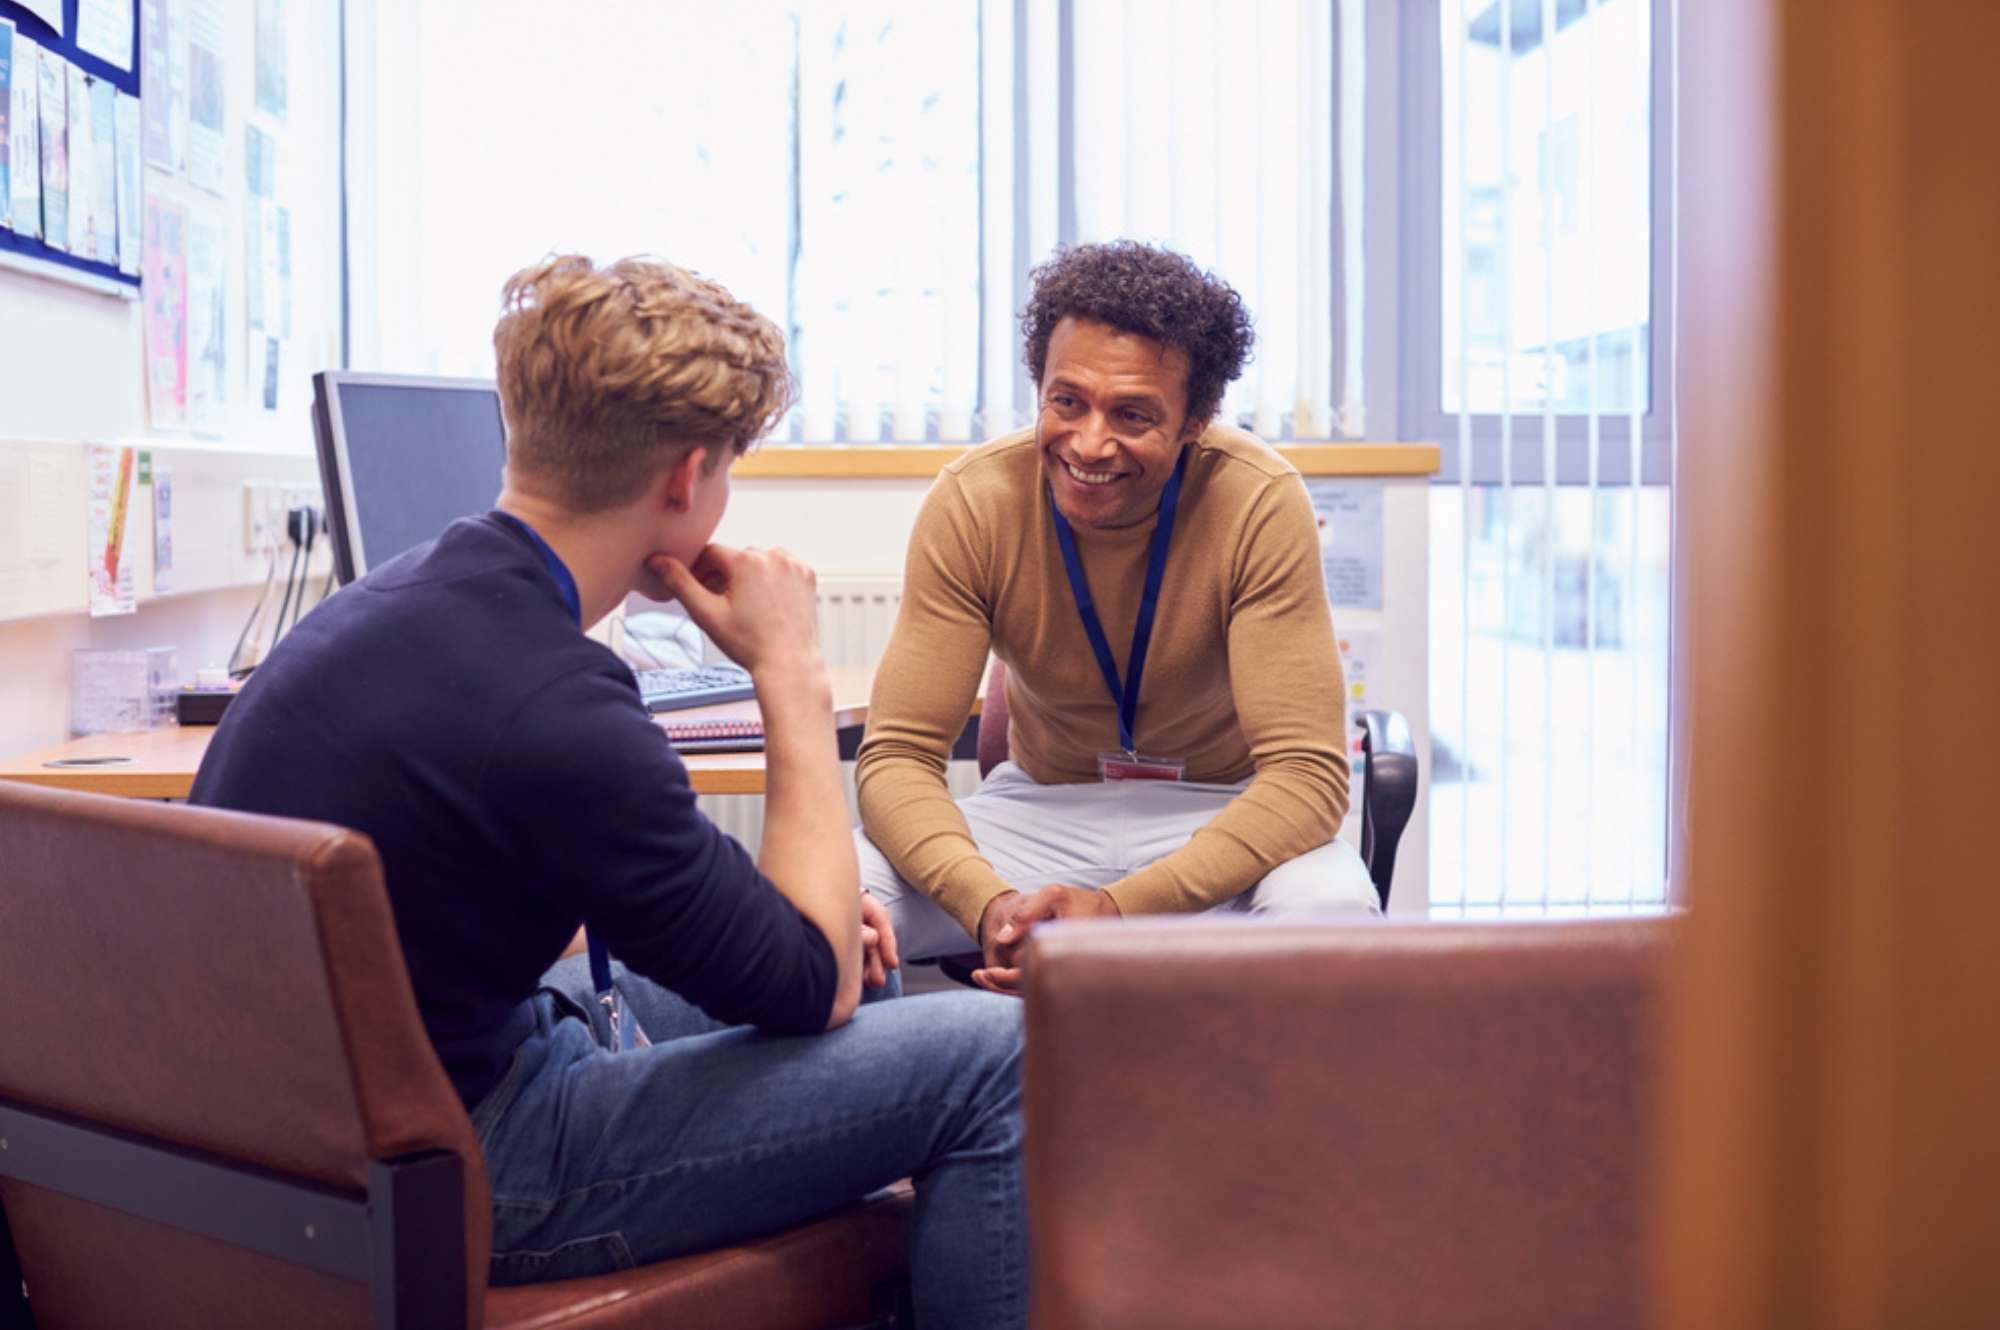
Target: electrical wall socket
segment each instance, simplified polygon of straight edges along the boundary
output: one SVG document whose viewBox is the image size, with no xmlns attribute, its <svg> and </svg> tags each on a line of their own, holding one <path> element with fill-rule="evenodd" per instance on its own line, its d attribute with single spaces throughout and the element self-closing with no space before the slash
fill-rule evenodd
<svg viewBox="0 0 2000 1330">
<path fill-rule="evenodd" d="M 274 537 L 269 514 L 269 486 L 262 482 L 245 482 L 243 491 L 244 501 L 243 544 L 246 552 L 257 553 L 267 549 L 273 542 Z"/>
<path fill-rule="evenodd" d="M 296 507 L 322 508 L 322 494 L 318 486 L 268 481 L 249 481 L 244 484 L 243 544 L 247 552 L 258 553 L 274 545 L 281 550 L 289 547 L 291 543 L 286 521 L 289 510 Z"/>
</svg>

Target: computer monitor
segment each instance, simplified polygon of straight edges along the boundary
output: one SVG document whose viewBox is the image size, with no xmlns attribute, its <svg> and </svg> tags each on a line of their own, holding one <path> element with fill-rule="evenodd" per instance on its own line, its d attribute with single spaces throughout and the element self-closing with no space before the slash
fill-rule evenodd
<svg viewBox="0 0 2000 1330">
<path fill-rule="evenodd" d="M 505 456 L 505 434 L 496 386 L 491 381 L 329 371 L 314 374 L 313 418 L 336 573 L 345 585 L 406 550 L 435 538 L 455 519 L 490 511 L 500 490 Z"/>
</svg>

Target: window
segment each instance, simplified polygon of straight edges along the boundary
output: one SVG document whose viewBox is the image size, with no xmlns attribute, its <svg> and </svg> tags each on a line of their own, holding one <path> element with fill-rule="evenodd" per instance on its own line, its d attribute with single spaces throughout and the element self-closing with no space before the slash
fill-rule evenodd
<svg viewBox="0 0 2000 1330">
<path fill-rule="evenodd" d="M 1405 418 L 1444 445 L 1445 475 L 1432 492 L 1431 893 L 1433 908 L 1481 913 L 1629 910 L 1663 903 L 1666 879 L 1670 479 L 1670 152 L 1668 7 L 1657 0 L 1443 0 L 1411 7 L 1404 30 L 1405 72 L 1416 90 L 1415 140 L 1438 151 L 1405 169 L 1429 175 L 1404 194 L 1421 202 L 1410 222 L 1425 246 L 1407 297 L 1414 317 L 1404 370 Z"/>
<path fill-rule="evenodd" d="M 1512 21 L 1503 33 L 1499 5 L 1472 0 L 1463 32 L 1446 31 L 1441 47 L 1442 341 L 1435 382 L 1442 412 L 1457 415 L 1466 399 L 1474 413 L 1541 412 L 1547 398 L 1560 413 L 1628 414 L 1651 404 L 1644 349 L 1650 328 L 1650 5 L 1647 0 L 1563 0 L 1549 5 L 1556 39 L 1541 41 L 1542 0 L 1512 0 Z"/>
<path fill-rule="evenodd" d="M 1270 440 L 1362 434 L 1363 284 L 1342 279 L 1363 269 L 1362 199 L 1364 6 L 1357 1 L 1153 4 L 1151 0 L 1073 0 L 1075 57 L 1072 200 L 1075 239 L 1086 243 L 1124 236 L 1173 247 L 1230 282 L 1243 296 L 1259 333 L 1255 359 L 1225 398 L 1224 414 Z"/>
<path fill-rule="evenodd" d="M 579 17 L 524 0 L 432 0 L 420 6 L 374 6 L 373 60 L 357 63 L 376 122 L 361 135 L 375 174 L 351 208 L 357 366 L 452 374 L 491 374 L 490 328 L 501 281 L 535 256 L 564 249 L 604 258 L 643 251 L 688 261 L 785 326 L 803 397 L 779 439 L 807 443 L 976 439 L 1027 422 L 1031 407 L 1016 321 L 1031 269 L 1058 245 L 1127 235 L 1174 245 L 1233 282 L 1258 318 L 1257 358 L 1224 409 L 1270 438 L 1323 438 L 1362 431 L 1362 283 L 1342 278 L 1361 269 L 1362 1 L 1172 0 L 1164 17 L 1152 0 L 763 0 L 708 6 L 608 0 Z"/>
<path fill-rule="evenodd" d="M 789 432 L 816 441 L 969 436 L 978 383 L 980 243 L 979 7 L 908 0 L 672 6 L 632 0 L 561 11 L 525 0 L 435 0 L 382 9 L 374 90 L 381 109 L 372 260 L 356 363 L 407 371 L 491 375 L 491 329 L 503 280 L 546 252 L 581 251 L 601 261 L 631 253 L 655 253 L 705 272 L 786 328 L 803 395 Z"/>
</svg>

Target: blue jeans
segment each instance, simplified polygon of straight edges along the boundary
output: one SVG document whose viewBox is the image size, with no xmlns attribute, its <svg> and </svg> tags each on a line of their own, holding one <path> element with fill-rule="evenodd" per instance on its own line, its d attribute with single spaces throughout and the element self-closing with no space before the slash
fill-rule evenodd
<svg viewBox="0 0 2000 1330">
<path fill-rule="evenodd" d="M 473 1115 L 494 1196 L 493 1283 L 522 1283 L 597 1274 L 720 1246 L 828 1214 L 906 1176 L 916 1184 L 911 1286 L 920 1327 L 1021 1327 L 1026 1320 L 1026 1255 L 1020 1160 L 1021 1006 L 1014 1000 L 968 992 L 864 1003 L 849 1024 L 818 1036 L 782 1037 L 717 1023 L 670 992 L 614 967 L 629 1009 L 654 1044 L 624 1053 L 607 1053 L 589 1023 L 595 1011 L 587 967 L 579 955 L 551 969 L 535 1002 L 539 1024 Z"/>
</svg>

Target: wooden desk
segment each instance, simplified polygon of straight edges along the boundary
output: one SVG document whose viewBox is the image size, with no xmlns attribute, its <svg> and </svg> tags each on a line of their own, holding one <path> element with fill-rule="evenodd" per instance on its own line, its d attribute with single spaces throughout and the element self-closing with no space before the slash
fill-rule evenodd
<svg viewBox="0 0 2000 1330">
<path fill-rule="evenodd" d="M 191 725 L 137 733 L 92 735 L 0 761 L 0 778 L 40 785 L 136 798 L 185 799 L 215 727 Z M 757 752 L 684 754 L 694 790 L 701 794 L 761 794 L 764 789 L 764 754 Z M 839 667 L 831 670 L 837 729 L 856 730 L 866 722 L 874 672 L 872 667 Z M 669 712 L 670 719 L 758 719 L 761 714 L 754 700 Z"/>
</svg>

